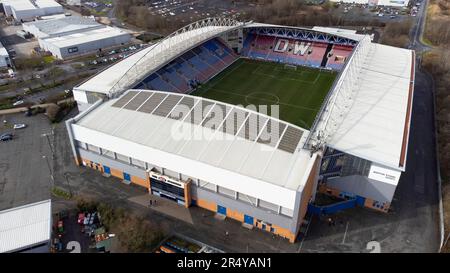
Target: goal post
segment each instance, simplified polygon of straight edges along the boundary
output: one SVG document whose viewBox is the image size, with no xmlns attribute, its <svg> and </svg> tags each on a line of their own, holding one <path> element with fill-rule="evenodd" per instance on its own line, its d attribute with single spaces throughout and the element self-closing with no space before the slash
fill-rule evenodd
<svg viewBox="0 0 450 273">
<path fill-rule="evenodd" d="M 295 65 L 289 64 L 285 64 L 284 67 L 284 69 L 291 70 L 297 70 L 297 66 Z"/>
</svg>

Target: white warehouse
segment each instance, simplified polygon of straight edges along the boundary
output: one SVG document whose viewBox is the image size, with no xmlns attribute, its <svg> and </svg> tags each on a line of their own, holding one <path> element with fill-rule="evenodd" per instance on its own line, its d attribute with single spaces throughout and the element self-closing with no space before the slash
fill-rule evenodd
<svg viewBox="0 0 450 273">
<path fill-rule="evenodd" d="M 65 59 L 77 56 L 91 53 L 111 47 L 128 43 L 130 42 L 131 36 L 129 33 L 121 29 L 107 26 L 97 23 L 94 18 L 70 16 L 64 18 L 23 23 L 23 29 L 27 32 L 34 35 L 38 39 L 40 47 L 44 50 L 51 52 L 52 55 L 60 59 Z"/>
<path fill-rule="evenodd" d="M 10 16 L 14 17 L 18 21 L 28 21 L 32 20 L 37 17 L 50 15 L 64 13 L 63 7 L 60 4 L 53 0 L 4 0 L 1 1 L 6 16 Z"/>
<path fill-rule="evenodd" d="M 8 52 L 7 51 L 5 47 L 0 43 L 0 69 L 7 67 L 9 67 L 11 64 Z"/>
</svg>

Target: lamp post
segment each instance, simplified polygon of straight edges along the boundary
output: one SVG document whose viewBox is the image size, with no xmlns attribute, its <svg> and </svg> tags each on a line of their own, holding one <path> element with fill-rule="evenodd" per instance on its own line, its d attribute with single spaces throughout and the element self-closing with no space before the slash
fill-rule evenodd
<svg viewBox="0 0 450 273">
<path fill-rule="evenodd" d="M 68 175 L 68 173 L 64 173 L 64 176 L 68 185 L 69 189 L 69 192 L 71 197 L 73 196 L 69 180 Z"/>
<path fill-rule="evenodd" d="M 56 158 L 55 157 L 54 151 L 53 150 L 53 146 L 51 144 L 49 136 L 50 135 L 49 133 L 45 133 L 41 135 L 44 137 L 44 135 L 47 139 L 48 144 L 52 154 L 52 159 Z M 52 136 L 54 134 L 52 133 L 51 133 Z"/>
<path fill-rule="evenodd" d="M 50 174 L 50 176 L 54 187 L 55 182 L 54 184 L 54 179 L 53 172 L 52 172 L 50 164 L 47 157 L 45 155 L 41 157 L 46 160 L 47 164 Z"/>
</svg>

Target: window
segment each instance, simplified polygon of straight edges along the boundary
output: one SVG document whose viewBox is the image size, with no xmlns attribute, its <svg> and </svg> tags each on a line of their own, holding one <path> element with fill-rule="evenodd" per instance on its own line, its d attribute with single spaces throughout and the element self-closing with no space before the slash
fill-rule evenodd
<svg viewBox="0 0 450 273">
<path fill-rule="evenodd" d="M 278 205 L 276 205 L 274 204 L 260 199 L 259 202 L 259 206 L 262 208 L 268 209 L 272 211 L 278 212 Z"/>
<path fill-rule="evenodd" d="M 235 196 L 235 191 L 219 186 L 218 188 L 218 192 L 229 197 L 230 197 L 234 198 Z"/>
<path fill-rule="evenodd" d="M 72 48 L 68 48 L 68 53 L 74 53 L 78 52 L 78 47 L 70 47 Z"/>
<path fill-rule="evenodd" d="M 85 143 L 84 143 L 80 141 L 75 141 L 75 142 L 76 147 L 83 148 L 81 149 L 86 149 Z"/>
<path fill-rule="evenodd" d="M 113 158 L 114 160 L 114 152 L 107 150 L 102 148 L 102 155 L 106 157 Z"/>
<path fill-rule="evenodd" d="M 127 156 L 117 153 L 116 152 L 117 158 L 117 160 L 122 161 L 126 163 L 129 163 L 129 158 Z"/>
<path fill-rule="evenodd" d="M 293 217 L 293 210 L 287 208 L 281 207 L 281 214 L 286 216 Z"/>
<path fill-rule="evenodd" d="M 143 161 L 136 159 L 132 158 L 132 165 L 136 166 L 140 168 L 145 168 L 145 163 Z"/>
<path fill-rule="evenodd" d="M 238 193 L 238 199 L 247 203 L 249 203 L 255 206 L 256 206 L 256 198 L 246 195 L 242 193 Z"/>
<path fill-rule="evenodd" d="M 216 187 L 215 189 L 216 185 L 212 183 L 211 183 L 201 180 L 200 181 L 199 188 L 206 189 L 212 191 L 214 191 L 215 193 Z"/>
<path fill-rule="evenodd" d="M 91 144 L 87 144 L 87 150 L 97 153 L 99 153 L 99 150 L 97 146 Z"/>
</svg>

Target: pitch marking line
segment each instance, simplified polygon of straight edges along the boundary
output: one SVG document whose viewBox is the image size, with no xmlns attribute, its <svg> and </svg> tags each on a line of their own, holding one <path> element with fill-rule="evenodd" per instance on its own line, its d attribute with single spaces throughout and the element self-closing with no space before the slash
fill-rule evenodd
<svg viewBox="0 0 450 273">
<path fill-rule="evenodd" d="M 248 98 L 252 98 L 261 99 L 268 101 L 270 101 L 270 99 L 264 99 L 259 97 L 253 94 L 266 94 L 270 96 L 275 98 L 276 100 L 271 102 L 274 104 L 279 104 L 280 102 L 280 98 L 276 95 L 266 92 L 253 92 L 245 96 L 245 100 L 248 104 L 252 104 L 248 101 Z"/>
<path fill-rule="evenodd" d="M 320 109 L 317 109 L 306 107 L 299 106 L 286 103 L 284 103 L 280 101 L 279 104 L 281 105 L 285 105 L 287 106 L 305 110 L 313 111 L 317 111 Z M 215 88 L 211 88 L 210 90 L 217 92 L 226 94 L 230 94 L 246 98 L 246 97 L 250 95 L 244 95 L 219 89 Z M 260 100 L 270 102 L 274 102 L 272 101 L 267 99 L 261 98 L 257 98 Z M 256 93 L 266 93 L 264 92 L 260 92 L 256 91 L 249 94 Z M 268 94 L 270 94 L 269 92 Z"/>
<path fill-rule="evenodd" d="M 269 77 L 272 78 L 279 80 L 290 80 L 299 82 L 304 83 L 312 84 L 316 84 L 322 72 L 320 70 L 318 74 L 317 72 L 316 78 L 312 81 L 308 80 L 301 80 L 301 79 L 284 76 L 275 76 L 271 74 L 263 73 L 265 72 L 260 72 L 260 70 L 263 65 L 259 65 L 253 72 L 252 70 L 252 74 Z M 299 73 L 299 77 L 305 73 L 313 74 L 311 72 L 303 70 Z M 275 71 L 284 71 L 280 69 L 276 67 L 276 68 L 272 69 Z M 290 74 L 295 74 L 293 73 L 292 73 Z"/>
</svg>

